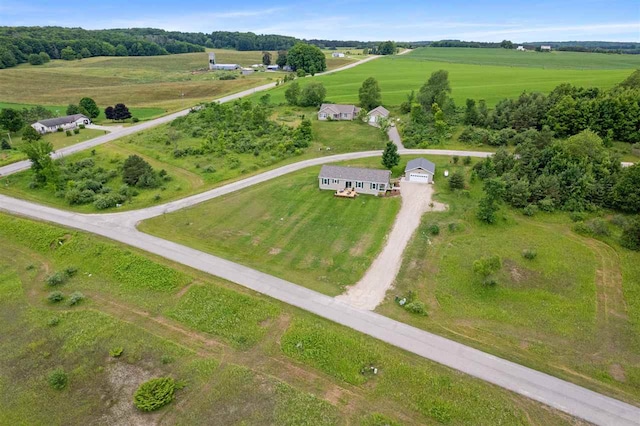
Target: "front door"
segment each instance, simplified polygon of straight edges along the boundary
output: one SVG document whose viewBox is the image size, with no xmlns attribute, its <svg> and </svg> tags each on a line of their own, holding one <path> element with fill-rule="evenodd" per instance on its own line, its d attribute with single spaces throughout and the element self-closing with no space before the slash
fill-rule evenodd
<svg viewBox="0 0 640 426">
<path fill-rule="evenodd" d="M 352 182 L 350 181 L 346 181 L 345 184 L 345 188 L 351 188 L 352 186 Z"/>
</svg>

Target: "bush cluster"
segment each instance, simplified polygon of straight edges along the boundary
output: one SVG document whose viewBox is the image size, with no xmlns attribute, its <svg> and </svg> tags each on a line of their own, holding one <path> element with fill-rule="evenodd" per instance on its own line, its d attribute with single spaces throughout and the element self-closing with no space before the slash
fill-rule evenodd
<svg viewBox="0 0 640 426">
<path fill-rule="evenodd" d="M 163 378 L 158 378 L 150 380 L 142 384 L 137 390 L 134 395 L 134 405 L 139 409 L 147 412 L 156 410 L 168 404 L 173 400 L 176 384 L 172 378 L 167 377 Z"/>
<path fill-rule="evenodd" d="M 47 379 L 49 384 L 53 389 L 60 390 L 64 389 L 67 386 L 68 380 L 67 374 L 65 373 L 63 369 L 59 368 L 54 370 L 49 374 Z"/>
</svg>

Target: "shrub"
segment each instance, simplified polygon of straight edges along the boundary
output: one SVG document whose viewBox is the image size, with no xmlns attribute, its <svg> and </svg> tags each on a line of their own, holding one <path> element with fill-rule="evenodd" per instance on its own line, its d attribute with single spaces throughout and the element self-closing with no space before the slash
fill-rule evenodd
<svg viewBox="0 0 640 426">
<path fill-rule="evenodd" d="M 463 164 L 466 166 L 470 165 L 472 162 L 472 160 L 470 156 L 466 156 L 463 161 Z"/>
<path fill-rule="evenodd" d="M 483 285 L 490 286 L 494 286 L 496 283 L 492 276 L 495 273 L 502 267 L 502 263 L 500 257 L 496 255 L 491 255 L 493 256 L 483 257 L 474 261 L 473 266 L 474 273 L 476 273 L 482 280 Z"/>
<path fill-rule="evenodd" d="M 60 272 L 56 272 L 53 274 L 49 275 L 46 279 L 46 281 L 47 285 L 51 286 L 55 286 L 63 284 L 67 279 L 68 278 L 64 273 Z"/>
<path fill-rule="evenodd" d="M 430 223 L 427 228 L 427 232 L 431 235 L 435 235 L 433 236 L 439 235 L 440 231 L 439 225 L 436 223 Z"/>
<path fill-rule="evenodd" d="M 134 395 L 134 405 L 139 409 L 147 412 L 156 410 L 170 403 L 173 399 L 176 386 L 174 379 L 166 377 L 168 378 L 158 378 L 150 380 L 142 384 L 137 390 Z"/>
<path fill-rule="evenodd" d="M 404 305 L 405 310 L 406 310 L 414 314 L 425 316 L 427 315 L 426 305 L 422 302 L 418 301 L 414 301 Z"/>
<path fill-rule="evenodd" d="M 586 213 L 580 212 L 571 212 L 570 215 L 570 219 L 574 222 L 580 222 L 584 221 L 587 217 Z"/>
<path fill-rule="evenodd" d="M 640 251 L 640 218 L 637 217 L 626 225 L 624 229 L 621 237 L 620 244 L 624 247 L 628 249 L 636 251 Z"/>
<path fill-rule="evenodd" d="M 629 223 L 629 219 L 626 217 L 622 215 L 615 215 L 610 219 L 610 223 L 618 227 L 623 228 L 627 227 Z"/>
<path fill-rule="evenodd" d="M 450 178 L 449 179 L 449 188 L 452 190 L 459 190 L 464 189 L 465 183 L 464 177 L 464 173 L 463 172 L 459 170 L 452 174 Z"/>
<path fill-rule="evenodd" d="M 73 128 L 73 132 L 74 134 L 78 134 L 80 133 L 80 129 L 76 128 L 74 130 Z"/>
<path fill-rule="evenodd" d="M 78 268 L 74 266 L 67 266 L 69 267 L 65 268 L 64 273 L 66 276 L 70 278 L 76 275 L 78 270 Z"/>
<path fill-rule="evenodd" d="M 56 131 L 59 132 L 63 132 L 63 129 L 60 127 L 58 127 Z"/>
<path fill-rule="evenodd" d="M 7 140 L 7 139 L 2 138 L 0 142 L 0 149 L 4 150 L 8 150 L 12 149 L 11 145 L 10 144 Z"/>
<path fill-rule="evenodd" d="M 532 260 L 536 258 L 537 257 L 537 253 L 535 250 L 531 249 L 525 249 L 522 251 L 522 255 L 525 259 L 530 260 Z"/>
<path fill-rule="evenodd" d="M 48 376 L 48 383 L 52 388 L 57 390 L 61 390 L 65 388 L 68 382 L 68 378 L 65 372 L 60 368 L 52 371 Z"/>
<path fill-rule="evenodd" d="M 80 124 L 79 127 L 79 129 L 84 129 L 87 127 L 83 124 Z"/>
<path fill-rule="evenodd" d="M 169 355 L 164 354 L 161 358 L 161 363 L 164 364 L 169 364 L 174 362 L 175 361 L 174 358 Z"/>
<path fill-rule="evenodd" d="M 60 321 L 61 320 L 57 317 L 53 317 L 48 320 L 47 324 L 52 327 L 58 325 Z"/>
<path fill-rule="evenodd" d="M 534 216 L 538 211 L 538 207 L 534 204 L 530 204 L 523 208 L 523 214 L 527 216 Z"/>
<path fill-rule="evenodd" d="M 538 202 L 538 206 L 541 211 L 546 212 L 553 212 L 555 209 L 555 204 L 553 200 L 549 198 L 546 198 Z"/>
<path fill-rule="evenodd" d="M 115 193 L 111 194 L 103 194 L 99 195 L 95 198 L 94 205 L 98 210 L 103 210 L 109 208 L 115 207 L 119 204 L 123 203 L 126 199 L 126 196 L 119 193 Z"/>
<path fill-rule="evenodd" d="M 47 298 L 50 302 L 55 303 L 62 301 L 64 298 L 64 296 L 62 292 L 58 291 L 54 291 L 49 294 Z"/>
<path fill-rule="evenodd" d="M 123 347 L 116 347 L 109 350 L 109 355 L 114 358 L 117 358 L 121 356 L 124 350 Z"/>
<path fill-rule="evenodd" d="M 133 123 L 136 123 L 140 121 L 138 117 L 132 117 L 132 119 L 131 119 Z"/>
<path fill-rule="evenodd" d="M 69 306 L 73 306 L 81 302 L 85 298 L 83 294 L 80 292 L 75 292 L 71 294 L 69 301 Z"/>
<path fill-rule="evenodd" d="M 454 232 L 458 230 L 459 228 L 458 224 L 454 222 L 448 224 L 448 228 L 449 232 Z"/>
<path fill-rule="evenodd" d="M 70 130 L 66 130 L 66 132 L 65 132 L 67 137 L 68 137 L 72 136 L 72 132 Z"/>
</svg>

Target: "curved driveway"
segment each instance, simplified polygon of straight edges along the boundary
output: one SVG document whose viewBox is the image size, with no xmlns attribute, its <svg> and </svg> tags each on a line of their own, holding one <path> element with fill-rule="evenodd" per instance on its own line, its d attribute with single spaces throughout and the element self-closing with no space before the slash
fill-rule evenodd
<svg viewBox="0 0 640 426">
<path fill-rule="evenodd" d="M 239 264 L 169 241 L 140 232 L 134 228 L 137 221 L 189 206 L 307 167 L 324 163 L 381 155 L 380 150 L 319 158 L 288 165 L 181 200 L 133 212 L 98 215 L 74 213 L 0 195 L 0 210 L 97 234 L 132 246 L 224 279 L 300 308 L 426 358 L 523 395 L 590 422 L 603 425 L 640 425 L 640 408 L 628 404 L 554 377 L 497 357 L 369 311 L 359 309 L 333 298 Z M 401 150 L 402 154 L 460 155 L 460 151 L 428 150 Z M 492 153 L 464 151 L 464 155 L 484 157 Z"/>
</svg>

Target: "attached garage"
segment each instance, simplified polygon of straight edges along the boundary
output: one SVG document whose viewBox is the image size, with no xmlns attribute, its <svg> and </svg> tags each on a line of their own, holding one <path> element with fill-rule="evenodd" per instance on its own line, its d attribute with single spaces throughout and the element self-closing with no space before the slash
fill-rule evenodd
<svg viewBox="0 0 640 426">
<path fill-rule="evenodd" d="M 410 182 L 423 183 L 433 183 L 433 179 L 435 172 L 435 164 L 423 158 L 420 158 L 409 161 L 405 169 L 405 179 Z"/>
</svg>

